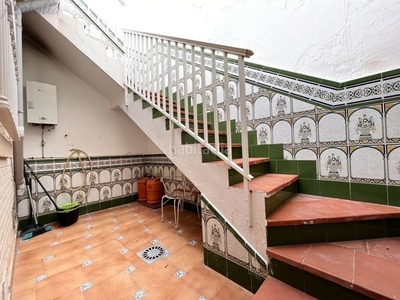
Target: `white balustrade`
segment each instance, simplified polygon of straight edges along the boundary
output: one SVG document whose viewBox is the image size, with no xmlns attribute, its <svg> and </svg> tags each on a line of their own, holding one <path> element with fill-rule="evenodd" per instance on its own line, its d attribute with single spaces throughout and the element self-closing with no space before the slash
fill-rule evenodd
<svg viewBox="0 0 400 300">
<path fill-rule="evenodd" d="M 246 198 L 251 212 L 249 181 L 253 178 L 250 173 L 249 164 L 247 125 L 245 121 L 241 122 L 242 155 L 243 163 L 242 167 L 232 160 L 232 134 L 235 129 L 230 124 L 230 106 L 229 79 L 233 77 L 238 82 L 240 107 L 239 106 L 241 120 L 247 120 L 245 85 L 245 75 L 244 58 L 252 56 L 253 52 L 249 50 L 208 43 L 154 34 L 124 30 L 126 61 L 126 85 L 148 102 L 156 109 L 214 154 L 224 161 L 243 176 Z M 227 139 L 226 143 L 221 143 L 218 113 L 218 102 L 222 102 L 226 109 L 226 129 Z M 223 77 L 223 99 L 218 99 L 217 87 L 220 73 Z M 212 128 L 206 127 L 210 122 L 207 112 L 208 107 L 213 114 Z M 211 88 L 211 102 L 208 106 L 207 91 Z M 189 114 L 192 114 L 193 128 L 189 125 Z M 203 109 L 202 120 L 199 120 L 199 109 Z M 201 96 L 202 105 L 198 101 L 198 94 Z M 188 66 L 190 66 L 190 74 L 188 74 Z M 198 128 L 203 123 L 203 129 Z M 212 136 L 215 140 L 211 142 Z"/>
</svg>

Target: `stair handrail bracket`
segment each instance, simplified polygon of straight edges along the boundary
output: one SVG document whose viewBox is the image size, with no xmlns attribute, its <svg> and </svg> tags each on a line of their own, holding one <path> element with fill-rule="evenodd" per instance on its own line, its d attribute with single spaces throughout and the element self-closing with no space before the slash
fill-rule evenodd
<svg viewBox="0 0 400 300">
<path fill-rule="evenodd" d="M 126 86 L 146 101 L 162 114 L 212 152 L 243 176 L 246 198 L 251 209 L 249 181 L 253 178 L 250 173 L 249 164 L 247 122 L 239 120 L 247 120 L 244 59 L 254 54 L 251 50 L 168 36 L 124 29 L 124 37 L 126 72 Z M 242 155 L 243 163 L 242 167 L 235 163 L 232 158 L 232 134 L 237 128 L 241 133 Z M 232 81 L 236 86 L 237 96 L 239 100 L 239 114 L 231 119 L 238 119 L 240 124 L 239 128 L 231 126 L 230 104 L 233 99 L 230 85 Z M 221 121 L 226 121 L 223 133 L 220 127 Z M 251 215 L 248 223 L 252 224 Z"/>
</svg>

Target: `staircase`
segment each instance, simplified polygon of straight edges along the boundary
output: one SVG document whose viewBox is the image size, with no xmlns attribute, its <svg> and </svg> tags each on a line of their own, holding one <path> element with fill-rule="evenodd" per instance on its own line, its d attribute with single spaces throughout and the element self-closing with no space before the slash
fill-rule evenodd
<svg viewBox="0 0 400 300">
<path fill-rule="evenodd" d="M 253 299 L 397 299 L 400 295 L 400 289 L 396 281 L 400 276 L 400 227 L 400 208 L 363 202 L 298 193 L 301 189 L 297 179 L 314 176 L 304 171 L 315 166 L 315 162 L 291 161 L 290 164 L 298 164 L 298 174 L 284 174 L 288 169 L 284 167 L 282 145 L 257 145 L 254 136 L 255 132 L 249 132 L 249 162 L 250 172 L 254 178 L 250 182 L 250 190 L 254 193 L 260 193 L 265 196 L 266 238 L 267 242 L 266 253 L 268 257 L 270 275 L 256 293 Z M 243 189 L 242 176 L 223 161 L 202 147 L 201 156 L 196 155 L 197 162 L 186 161 L 186 153 L 181 153 L 186 166 L 176 162 L 177 166 L 183 170 L 188 170 L 187 162 L 191 168 L 207 168 L 205 175 L 213 182 L 225 172 L 229 175 L 224 177 L 225 185 L 220 182 L 217 188 L 225 192 L 241 193 Z M 152 122 L 164 127 L 155 136 L 163 135 L 178 139 L 181 146 L 196 149 L 200 146 L 181 129 L 172 129 L 171 124 L 139 97 L 129 107 L 141 115 L 151 115 L 152 120 L 146 119 L 146 125 L 152 127 L 145 132 L 153 131 Z M 242 165 L 240 136 L 236 133 L 232 135 L 233 161 L 240 166 Z M 212 183 L 202 183 L 198 188 L 207 196 L 208 190 L 205 186 Z M 212 136 L 212 121 L 205 124 L 199 121 L 198 126 L 207 126 Z M 184 171 L 188 178 L 198 185 L 199 180 Z M 226 140 L 226 131 L 219 131 L 221 141 Z M 225 195 L 224 201 L 229 203 L 229 196 Z M 192 112 L 190 126 L 194 126 Z M 220 122 L 219 127 L 223 128 L 226 124 Z M 220 146 L 224 148 L 226 144 L 221 142 Z M 177 113 L 176 102 L 173 109 Z M 196 177 L 201 172 L 194 172 Z"/>
<path fill-rule="evenodd" d="M 127 81 L 136 94 L 122 107 L 149 137 L 218 209 L 221 213 L 268 263 L 269 276 L 255 294 L 254 299 L 400 299 L 400 289 L 396 283 L 400 275 L 400 257 L 397 253 L 400 247 L 400 208 L 368 203 L 368 189 L 361 191 L 351 201 L 338 198 L 345 198 L 334 182 L 316 180 L 316 161 L 287 161 L 283 159 L 283 145 L 257 145 L 256 132 L 250 132 L 241 124 L 241 133 L 234 133 L 235 120 L 218 122 L 217 78 L 218 60 L 212 48 L 208 65 L 202 45 L 197 53 L 193 45 L 188 53 L 186 41 L 178 40 L 165 42 L 166 37 L 126 32 L 134 47 L 128 50 L 128 56 L 133 56 L 133 63 L 128 63 L 128 70 L 133 70 Z M 188 90 L 186 78 L 191 77 L 194 84 L 196 67 L 198 68 L 202 84 L 197 89 L 206 100 L 207 77 L 203 73 L 210 68 L 212 98 L 210 103 L 195 101 L 196 96 L 192 83 L 192 91 Z M 228 106 L 227 83 L 229 75 L 225 71 L 224 78 L 224 99 Z M 227 70 L 227 59 L 225 53 L 219 66 Z M 191 61 L 192 72 L 189 76 L 184 70 Z M 159 60 L 163 66 L 165 59 L 168 67 L 159 71 Z M 246 119 L 245 109 L 240 109 L 240 119 Z M 307 182 L 317 184 L 317 189 L 307 187 Z M 311 190 L 318 190 L 317 195 L 310 195 Z M 178 83 L 183 83 L 183 87 L 179 93 Z M 177 71 L 182 63 L 184 72 Z M 239 88 L 244 94 L 244 84 Z M 137 48 L 141 44 L 142 54 Z M 176 72 L 174 77 L 171 70 Z"/>
</svg>

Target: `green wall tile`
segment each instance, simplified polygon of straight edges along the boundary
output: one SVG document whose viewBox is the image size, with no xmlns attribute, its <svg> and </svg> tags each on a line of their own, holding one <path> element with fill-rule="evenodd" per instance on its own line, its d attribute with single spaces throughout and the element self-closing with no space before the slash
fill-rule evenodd
<svg viewBox="0 0 400 300">
<path fill-rule="evenodd" d="M 112 207 L 114 207 L 119 206 L 123 204 L 123 202 L 122 198 L 117 198 L 119 199 L 114 199 L 111 201 Z"/>
<path fill-rule="evenodd" d="M 227 259 L 211 251 L 208 251 L 207 254 L 207 262 L 208 262 L 207 266 L 224 276 L 227 277 Z"/>
<path fill-rule="evenodd" d="M 256 293 L 265 280 L 266 279 L 254 273 L 251 273 L 251 289 L 250 291 L 254 294 Z"/>
<path fill-rule="evenodd" d="M 99 203 L 100 205 L 100 210 L 102 210 L 107 209 L 112 207 L 112 205 L 111 200 L 107 201 L 104 201 Z"/>
<path fill-rule="evenodd" d="M 227 277 L 231 280 L 247 290 L 251 291 L 251 272 L 247 269 L 229 260 L 227 260 Z"/>
<path fill-rule="evenodd" d="M 385 185 L 368 184 L 358 183 L 351 183 L 351 200 L 381 204 L 388 204 L 387 197 L 387 186 Z"/>
<path fill-rule="evenodd" d="M 385 233 L 386 237 L 399 237 L 400 235 L 400 218 L 397 218 L 393 219 L 386 219 L 385 222 Z"/>
<path fill-rule="evenodd" d="M 341 223 L 334 223 L 324 224 L 326 225 L 327 237 L 327 242 L 332 242 L 354 240 L 357 238 L 356 231 L 356 226 L 355 222 L 345 222 Z"/>
<path fill-rule="evenodd" d="M 297 161 L 298 167 L 298 172 L 299 178 L 303 178 L 316 179 L 317 177 L 316 161 Z"/>
<path fill-rule="evenodd" d="M 283 144 L 272 144 L 267 146 L 269 146 L 269 158 L 272 159 L 284 159 L 283 150 Z"/>
<path fill-rule="evenodd" d="M 44 224 L 52 223 L 57 221 L 56 213 L 49 213 L 51 214 L 42 215 L 38 217 L 38 222 Z"/>
<path fill-rule="evenodd" d="M 249 157 L 265 157 L 269 158 L 269 145 L 251 145 L 253 146 L 249 146 Z"/>
<path fill-rule="evenodd" d="M 385 221 L 383 220 L 370 220 L 368 221 L 360 221 L 356 222 L 356 231 L 357 239 L 366 239 L 377 238 L 381 238 L 385 237 Z"/>
<path fill-rule="evenodd" d="M 319 181 L 315 179 L 305 179 L 301 178 L 297 180 L 297 185 L 298 193 L 301 193 L 315 195 L 320 195 L 320 181 Z"/>
<path fill-rule="evenodd" d="M 340 299 L 353 300 L 355 296 L 356 292 L 333 282 L 322 278 L 313 274 L 304 271 L 304 277 L 305 293 L 317 298 L 317 299 L 336 300 Z"/>
<path fill-rule="evenodd" d="M 269 265 L 270 270 L 270 274 L 273 274 L 273 277 L 284 282 L 301 291 L 304 291 L 305 287 L 304 275 L 304 271 L 298 268 L 292 266 L 276 259 L 271 257 Z"/>
<path fill-rule="evenodd" d="M 296 230 L 297 242 L 298 244 L 311 243 L 319 243 L 326 242 L 326 229 L 325 224 L 313 224 L 311 225 L 302 225 L 296 226 Z"/>
<path fill-rule="evenodd" d="M 268 164 L 268 173 L 276 174 L 277 172 L 277 168 L 278 162 L 275 160 L 270 160 Z"/>
<path fill-rule="evenodd" d="M 278 226 L 276 227 L 267 227 L 267 246 L 292 245 L 297 243 L 296 230 L 296 226 Z"/>
<path fill-rule="evenodd" d="M 400 186 L 387 186 L 388 196 L 388 204 L 394 206 L 400 206 Z"/>
<path fill-rule="evenodd" d="M 350 184 L 347 182 L 326 181 L 324 181 L 320 180 L 322 181 L 319 182 L 320 186 L 320 195 L 322 196 L 338 198 L 345 199 L 350 199 Z"/>
<path fill-rule="evenodd" d="M 298 174 L 297 163 L 297 161 L 291 160 L 277 160 L 277 173 L 280 174 Z"/>
</svg>

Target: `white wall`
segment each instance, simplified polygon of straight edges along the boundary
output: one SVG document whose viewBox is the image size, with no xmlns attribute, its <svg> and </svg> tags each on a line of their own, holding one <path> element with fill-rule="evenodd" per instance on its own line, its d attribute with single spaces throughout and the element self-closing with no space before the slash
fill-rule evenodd
<svg viewBox="0 0 400 300">
<path fill-rule="evenodd" d="M 398 68 L 400 67 L 398 56 L 400 48 L 400 39 L 396 38 L 400 30 L 400 2 L 396 0 L 366 0 L 362 1 L 336 0 L 313 1 L 307 0 L 292 0 L 288 1 L 278 0 L 226 0 L 222 1 L 202 0 L 181 0 L 161 1 L 155 0 L 139 1 L 127 0 L 125 27 L 132 29 L 206 41 L 251 49 L 255 54 L 250 61 L 268 66 L 338 81 L 343 81 Z"/>
<path fill-rule="evenodd" d="M 16 228 L 13 228 L 14 218 L 14 213 L 13 209 L 15 206 L 15 188 L 13 175 L 12 148 L 12 143 L 3 134 L 3 129 L 0 127 L 0 254 L 0 298 L 4 295 L 8 298 L 9 286 L 11 282 L 12 267 L 13 265 L 16 235 Z"/>
<path fill-rule="evenodd" d="M 57 87 L 58 105 L 58 124 L 54 129 L 46 128 L 44 134 L 45 145 L 44 150 L 44 157 L 68 157 L 71 148 L 77 148 L 86 152 L 91 156 L 137 154 L 147 154 L 150 148 L 153 152 L 155 148 L 147 137 L 123 111 L 110 109 L 110 102 L 78 77 L 34 45 L 24 38 L 23 50 L 24 66 L 24 80 L 43 82 Z M 25 132 L 24 157 L 42 157 L 41 136 L 42 130 L 40 126 L 34 126 L 26 123 Z"/>
</svg>

